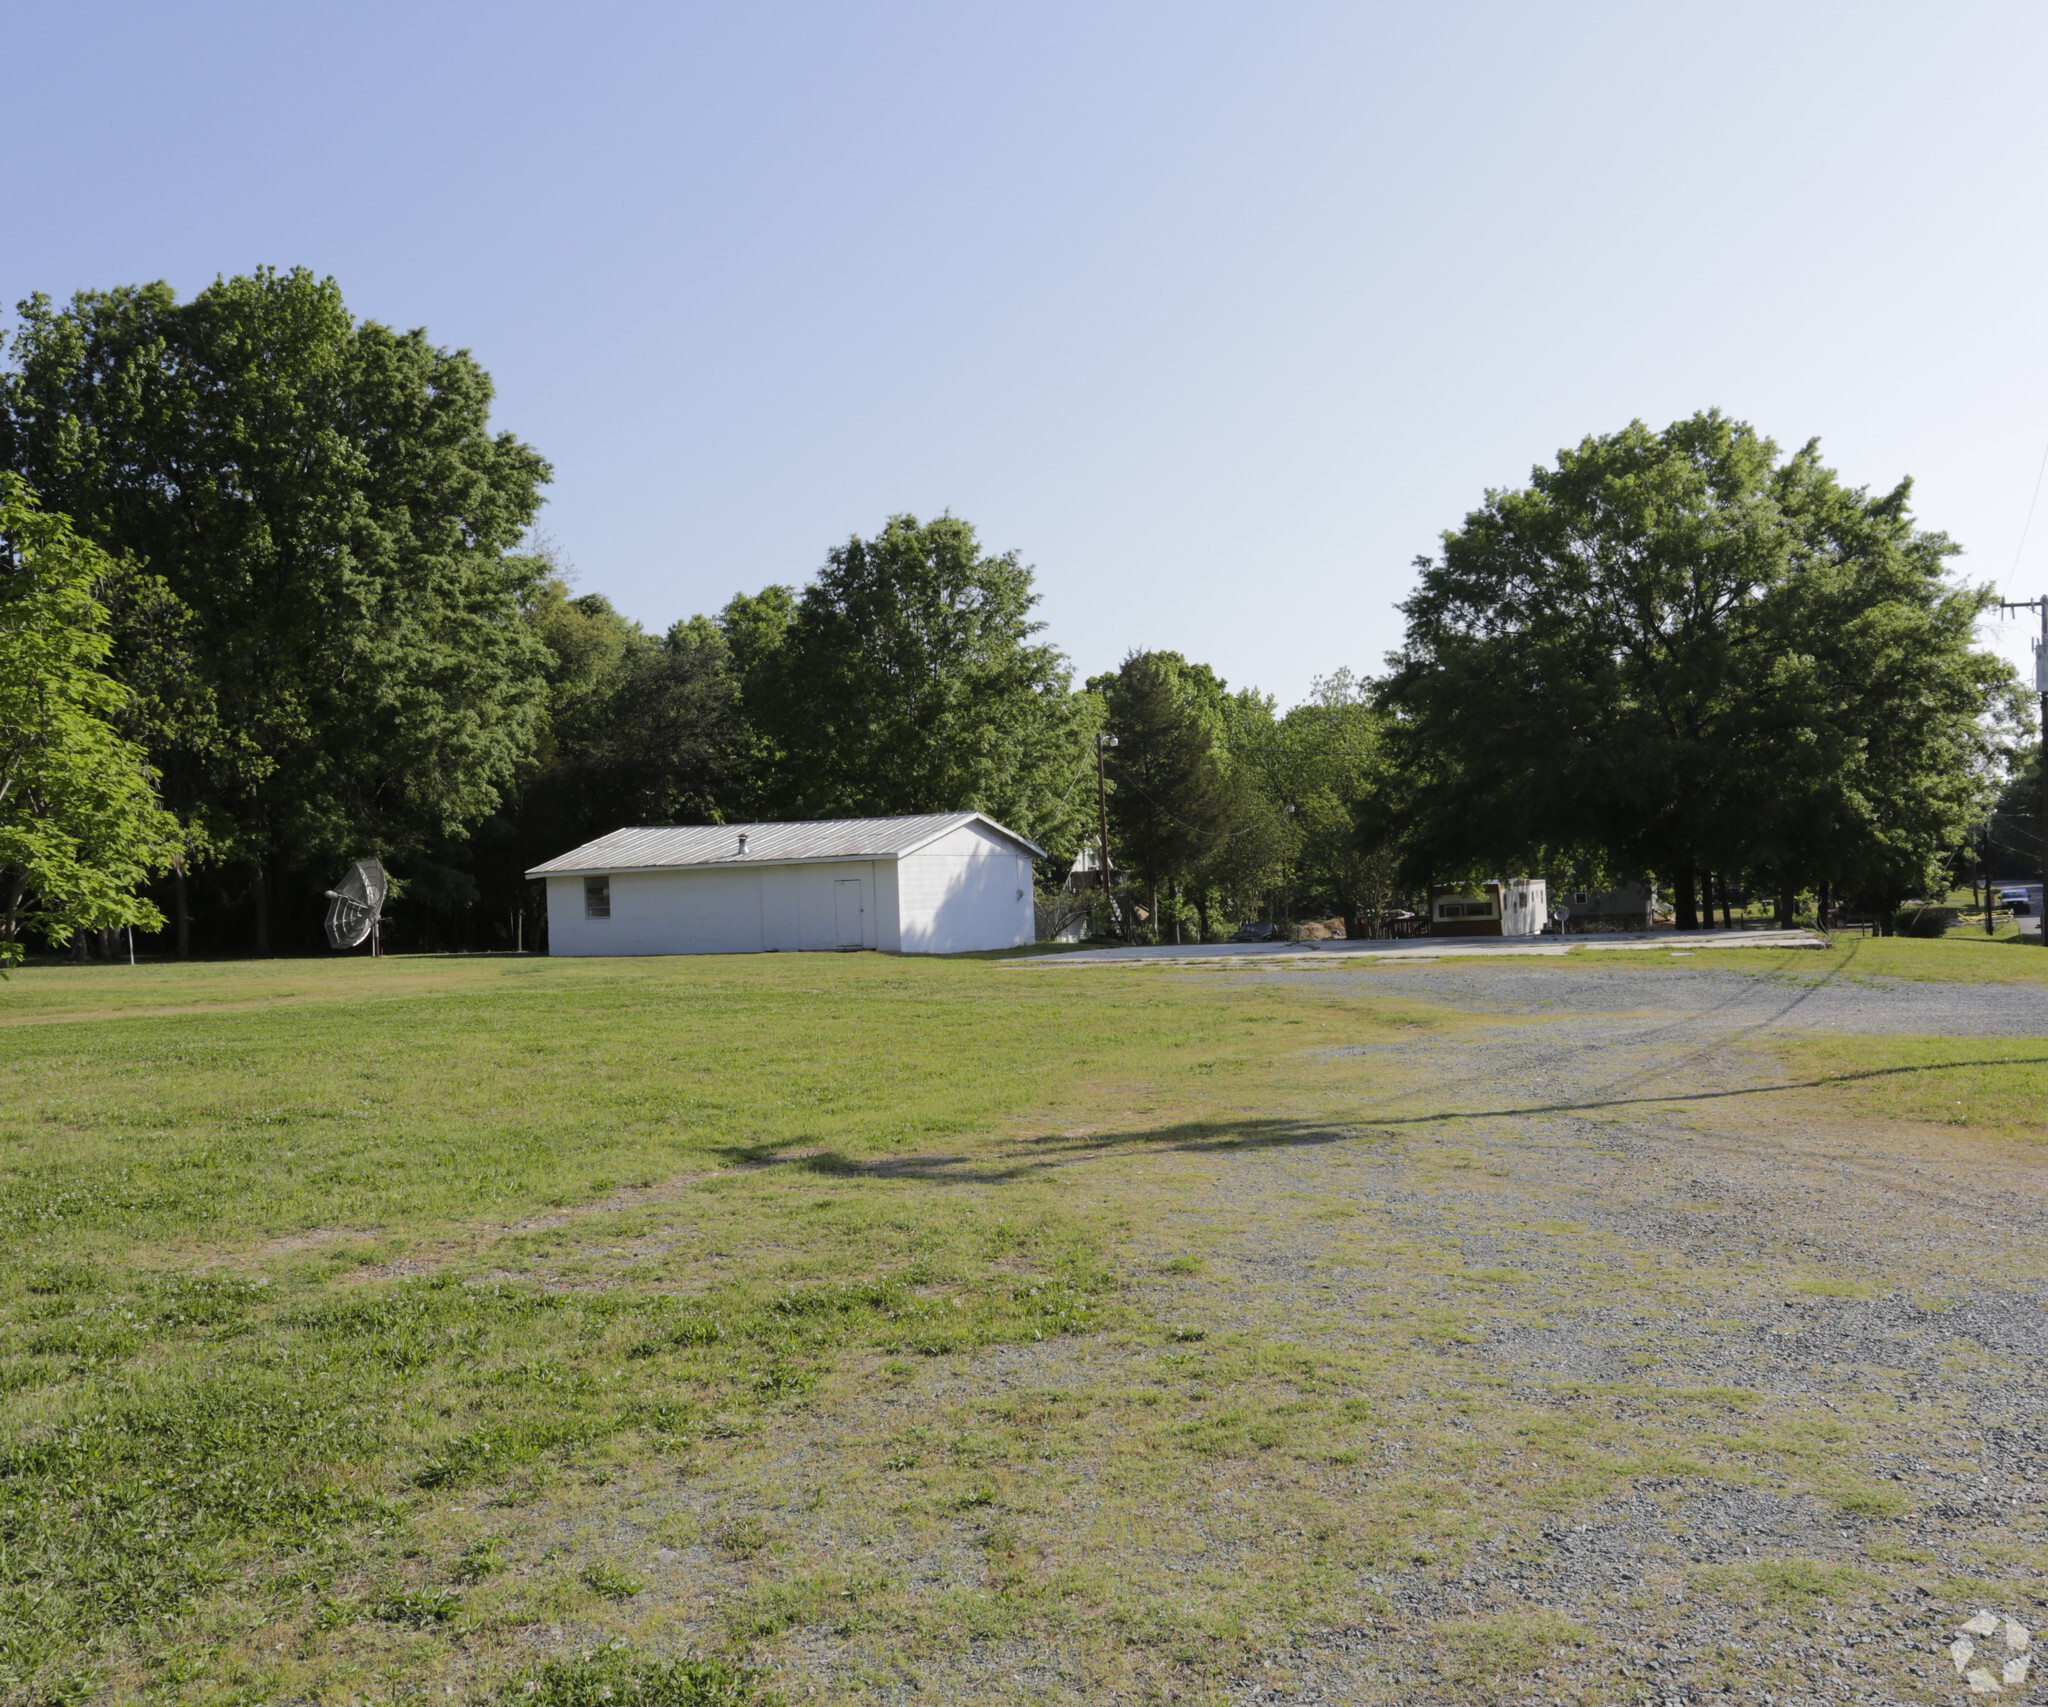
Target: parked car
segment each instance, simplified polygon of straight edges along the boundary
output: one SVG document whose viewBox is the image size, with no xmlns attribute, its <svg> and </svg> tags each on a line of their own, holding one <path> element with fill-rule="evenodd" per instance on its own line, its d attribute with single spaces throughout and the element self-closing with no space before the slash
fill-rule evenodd
<svg viewBox="0 0 2048 1707">
<path fill-rule="evenodd" d="M 2008 908 L 2015 916 L 2031 916 L 2031 894 L 2025 887 L 1999 889 L 1997 896 L 1997 906 Z"/>
<path fill-rule="evenodd" d="M 1277 942 L 1284 939 L 1283 928 L 1276 924 L 1260 921 L 1243 923 L 1230 940 L 1237 943 Z"/>
</svg>

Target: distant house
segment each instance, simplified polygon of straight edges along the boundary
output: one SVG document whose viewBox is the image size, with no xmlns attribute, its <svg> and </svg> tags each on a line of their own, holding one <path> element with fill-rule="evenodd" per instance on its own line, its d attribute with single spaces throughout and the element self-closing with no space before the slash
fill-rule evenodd
<svg viewBox="0 0 2048 1707">
<path fill-rule="evenodd" d="M 1475 889 L 1445 893 L 1432 899 L 1429 924 L 1430 936 L 1461 936 L 1522 937 L 1539 935 L 1548 917 L 1548 896 L 1546 880 L 1526 878 L 1509 881 L 1490 881 Z"/>
<path fill-rule="evenodd" d="M 738 953 L 866 948 L 899 953 L 943 953 L 1016 947 L 1034 941 L 1033 859 L 1044 851 L 978 812 L 821 822 L 621 829 L 527 872 L 547 885 L 549 953 L 574 956 Z"/>
<path fill-rule="evenodd" d="M 1592 931 L 1644 931 L 1653 928 L 1658 894 L 1654 885 L 1631 881 L 1611 889 L 1571 889 L 1559 891 L 1559 909 L 1565 916 L 1567 930 Z"/>
</svg>

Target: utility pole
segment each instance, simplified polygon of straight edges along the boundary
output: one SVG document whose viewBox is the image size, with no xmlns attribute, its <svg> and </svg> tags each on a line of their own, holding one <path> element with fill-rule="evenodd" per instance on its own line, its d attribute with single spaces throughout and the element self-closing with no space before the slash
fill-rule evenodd
<svg viewBox="0 0 2048 1707">
<path fill-rule="evenodd" d="M 2040 612 L 2042 636 L 2035 643 L 2035 685 L 2040 696 L 2041 724 L 2040 760 L 2042 797 L 2039 828 L 2041 839 L 2044 887 L 2041 914 L 2044 947 L 2048 947 L 2048 595 L 2030 600 L 2000 602 L 2001 612 L 2031 609 Z"/>
<path fill-rule="evenodd" d="M 1106 773 L 1105 756 L 1106 750 L 1118 746 L 1118 738 L 1113 735 L 1098 731 L 1095 740 L 1098 763 L 1098 779 L 1100 878 L 1107 900 L 1113 909 L 1115 904 L 1110 898 L 1111 875 L 1106 802 Z M 1124 934 L 1128 940 L 1129 932 L 1128 921 L 1120 921 L 1124 926 Z"/>
<path fill-rule="evenodd" d="M 1991 832 L 1988 818 L 1980 834 L 1980 876 L 1982 884 L 1983 917 L 1984 931 L 1987 937 L 1995 935 L 1993 888 L 1989 873 Z"/>
</svg>

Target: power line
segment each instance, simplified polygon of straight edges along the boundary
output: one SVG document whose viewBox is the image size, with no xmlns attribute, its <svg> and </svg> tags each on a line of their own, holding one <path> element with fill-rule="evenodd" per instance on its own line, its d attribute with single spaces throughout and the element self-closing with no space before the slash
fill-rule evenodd
<svg viewBox="0 0 2048 1707">
<path fill-rule="evenodd" d="M 2001 598 L 2019 566 L 2040 494 L 2044 476 L 2048 476 L 2048 447 L 2044 447 L 2044 454 L 2040 467 L 2014 561 L 1999 589 Z"/>
</svg>

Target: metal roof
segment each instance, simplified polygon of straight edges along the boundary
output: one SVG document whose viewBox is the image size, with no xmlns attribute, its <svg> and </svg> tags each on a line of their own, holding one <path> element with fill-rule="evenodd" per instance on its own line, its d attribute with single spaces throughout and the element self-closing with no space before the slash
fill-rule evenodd
<svg viewBox="0 0 2048 1707">
<path fill-rule="evenodd" d="M 528 871 L 528 878 L 671 868 L 805 863 L 904 857 L 955 829 L 970 824 L 982 824 L 1040 858 L 1045 851 L 977 811 L 900 817 L 789 823 L 768 823 L 622 828 Z M 739 851 L 740 836 L 748 838 L 745 852 Z"/>
</svg>

